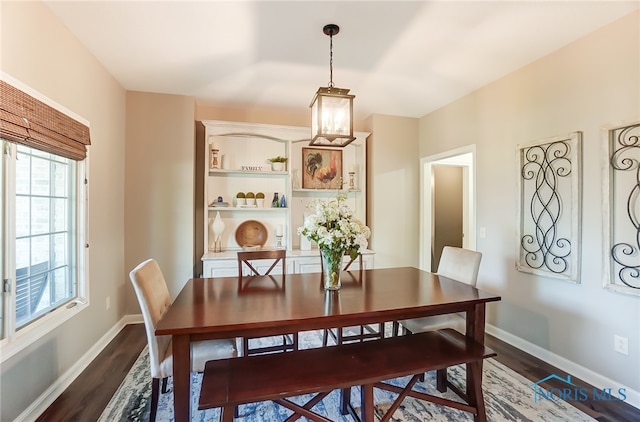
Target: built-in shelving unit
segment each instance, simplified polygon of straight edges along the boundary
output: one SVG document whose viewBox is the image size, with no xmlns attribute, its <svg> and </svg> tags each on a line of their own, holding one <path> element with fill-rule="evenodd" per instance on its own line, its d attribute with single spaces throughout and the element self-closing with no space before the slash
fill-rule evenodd
<svg viewBox="0 0 640 422">
<path fill-rule="evenodd" d="M 317 251 L 300 251 L 300 238 L 297 234 L 297 228 L 303 225 L 305 212 L 312 212 L 307 206 L 317 198 L 330 199 L 340 192 L 346 193 L 350 207 L 363 222 L 366 217 L 366 139 L 369 133 L 354 133 L 357 139 L 347 147 L 332 149 L 339 158 L 340 165 L 332 168 L 338 174 L 332 179 L 331 186 L 340 185 L 338 175 L 342 175 L 342 189 L 331 188 L 327 189 L 302 187 L 305 169 L 303 153 L 310 154 L 309 145 L 310 128 L 209 120 L 202 122 L 205 129 L 204 139 L 206 151 L 205 158 L 204 205 L 204 250 L 203 263 L 205 276 L 213 276 L 213 270 L 231 257 L 235 260 L 235 252 L 241 249 L 235 239 L 236 228 L 246 220 L 259 220 L 267 229 L 268 234 L 265 247 L 276 247 L 275 232 L 279 229 L 283 231 L 283 244 L 291 256 L 317 258 Z M 237 206 L 236 197 L 238 192 L 264 193 L 264 202 L 262 206 L 251 207 Z M 218 211 L 225 225 L 221 243 L 222 252 L 214 252 L 213 236 L 211 224 Z M 268 159 L 277 156 L 288 157 L 284 171 L 272 171 Z M 286 207 L 270 207 L 275 193 L 281 198 L 285 195 Z M 317 186 L 330 185 L 325 181 L 311 180 L 311 175 L 307 173 L 307 182 Z M 229 206 L 212 206 L 221 197 Z M 216 160 L 211 159 L 215 148 Z M 210 168 L 215 161 L 217 168 Z M 353 178 L 353 186 L 349 185 Z"/>
</svg>

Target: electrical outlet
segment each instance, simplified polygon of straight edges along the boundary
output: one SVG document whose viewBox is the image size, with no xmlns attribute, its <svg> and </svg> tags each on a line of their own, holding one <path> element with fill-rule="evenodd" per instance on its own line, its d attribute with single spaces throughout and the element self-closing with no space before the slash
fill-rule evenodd
<svg viewBox="0 0 640 422">
<path fill-rule="evenodd" d="M 106 303 L 105 301 L 106 306 L 106 310 L 109 310 L 110 308 L 110 297 L 106 297 Z"/>
<path fill-rule="evenodd" d="M 617 335 L 614 335 L 614 350 L 619 353 L 626 355 L 628 355 L 628 338 Z"/>
</svg>

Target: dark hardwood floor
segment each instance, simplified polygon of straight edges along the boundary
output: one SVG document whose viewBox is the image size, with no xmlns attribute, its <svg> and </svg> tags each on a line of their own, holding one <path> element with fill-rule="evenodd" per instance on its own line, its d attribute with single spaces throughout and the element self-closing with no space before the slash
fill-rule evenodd
<svg viewBox="0 0 640 422">
<path fill-rule="evenodd" d="M 143 324 L 132 324 L 124 327 L 98 356 L 81 374 L 54 402 L 36 421 L 56 422 L 69 421 L 88 422 L 97 420 L 146 344 L 146 336 Z"/>
<path fill-rule="evenodd" d="M 117 336 L 45 412 L 36 421 L 78 421 L 83 422 L 96 421 L 147 342 L 143 324 L 135 324 L 126 326 Z M 542 361 L 491 336 L 487 336 L 486 344 L 498 353 L 497 360 L 521 374 L 533 383 L 554 373 L 564 378 L 566 374 L 558 369 Z M 622 401 L 607 401 L 595 399 L 592 394 L 593 387 L 572 376 L 572 382 L 579 387 L 589 391 L 589 398 L 583 401 L 569 401 L 575 406 L 598 421 L 623 422 L 640 421 L 640 410 Z M 547 389 L 564 388 L 564 384 L 556 380 L 540 384 Z"/>
</svg>

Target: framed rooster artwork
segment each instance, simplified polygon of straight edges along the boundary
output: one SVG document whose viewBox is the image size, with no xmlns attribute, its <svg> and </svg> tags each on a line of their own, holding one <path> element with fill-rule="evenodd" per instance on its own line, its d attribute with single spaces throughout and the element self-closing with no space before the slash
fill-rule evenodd
<svg viewBox="0 0 640 422">
<path fill-rule="evenodd" d="M 302 184 L 302 189 L 342 189 L 342 150 L 338 149 L 318 148 L 310 148 L 302 147 L 302 154 L 303 171 Z"/>
</svg>

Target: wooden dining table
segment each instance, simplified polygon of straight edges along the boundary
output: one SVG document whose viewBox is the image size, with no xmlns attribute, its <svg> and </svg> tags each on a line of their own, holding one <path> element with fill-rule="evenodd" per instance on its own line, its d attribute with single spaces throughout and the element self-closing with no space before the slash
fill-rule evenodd
<svg viewBox="0 0 640 422">
<path fill-rule="evenodd" d="M 476 288 L 457 281 L 412 267 L 393 268 L 347 271 L 342 274 L 343 285 L 340 291 L 324 291 L 320 273 L 307 273 L 258 278 L 247 284 L 239 281 L 238 277 L 208 278 L 195 278 L 188 281 L 156 326 L 156 335 L 171 335 L 173 351 L 173 385 L 175 422 L 191 421 L 190 351 L 192 342 L 213 339 L 271 336 L 320 329 L 354 326 L 459 312 L 466 312 L 466 336 L 484 345 L 485 325 L 485 310 L 487 302 L 500 301 L 500 296 Z"/>
</svg>

